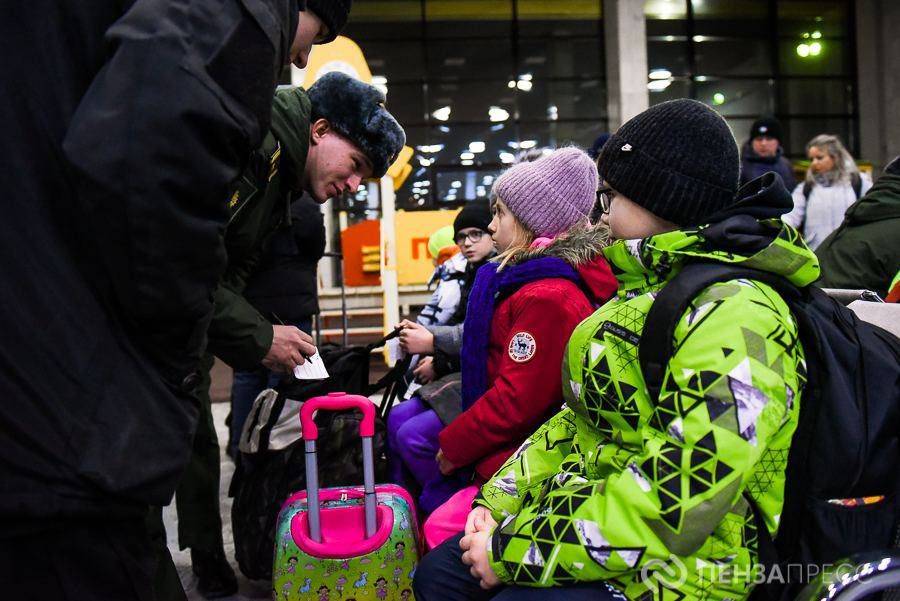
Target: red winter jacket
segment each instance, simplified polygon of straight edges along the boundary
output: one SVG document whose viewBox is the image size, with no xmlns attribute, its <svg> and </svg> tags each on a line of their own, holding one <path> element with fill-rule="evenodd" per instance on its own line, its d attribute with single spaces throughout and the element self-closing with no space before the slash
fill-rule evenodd
<svg viewBox="0 0 900 601">
<path fill-rule="evenodd" d="M 490 387 L 473 405 L 442 430 L 439 436 L 440 447 L 446 459 L 458 467 L 474 465 L 477 473 L 483 479 L 489 478 L 537 427 L 558 410 L 562 402 L 561 368 L 565 347 L 574 328 L 594 311 L 594 304 L 602 304 L 616 292 L 617 282 L 600 251 L 602 239 L 596 230 L 587 230 L 557 240 L 548 247 L 531 252 L 520 261 L 540 256 L 558 256 L 574 266 L 594 297 L 589 299 L 578 285 L 561 277 L 529 282 L 494 308 L 488 352 L 488 376 Z"/>
</svg>

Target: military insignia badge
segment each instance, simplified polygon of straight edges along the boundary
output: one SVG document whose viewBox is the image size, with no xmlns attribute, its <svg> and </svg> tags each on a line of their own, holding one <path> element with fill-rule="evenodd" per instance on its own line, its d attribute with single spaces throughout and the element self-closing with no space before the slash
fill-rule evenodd
<svg viewBox="0 0 900 601">
<path fill-rule="evenodd" d="M 536 342 L 534 338 L 530 333 L 524 331 L 514 334 L 509 343 L 508 350 L 508 354 L 513 361 L 520 363 L 526 362 L 534 357 L 536 350 Z"/>
</svg>

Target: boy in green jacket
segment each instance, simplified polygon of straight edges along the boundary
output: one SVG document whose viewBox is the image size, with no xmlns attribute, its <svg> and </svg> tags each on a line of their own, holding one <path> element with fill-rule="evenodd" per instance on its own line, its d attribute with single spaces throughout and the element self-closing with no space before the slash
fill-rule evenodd
<svg viewBox="0 0 900 601">
<path fill-rule="evenodd" d="M 657 294 L 688 260 L 720 261 L 776 273 L 803 287 L 818 278 L 818 262 L 796 231 L 778 218 L 791 207 L 790 196 L 779 178 L 766 174 L 737 193 L 739 164 L 736 143 L 722 117 L 697 101 L 678 100 L 656 105 L 623 125 L 604 147 L 599 163 L 604 221 L 616 241 L 604 251 L 620 284 L 618 295 L 577 327 L 568 343 L 563 370 L 564 409 L 536 431 L 481 490 L 463 536 L 452 539 L 423 559 L 415 578 L 417 600 L 440 599 L 622 599 L 743 599 L 751 590 L 756 559 L 754 519 L 746 497 L 754 500 L 774 536 L 783 499 L 785 461 L 797 420 L 805 370 L 797 325 L 786 304 L 769 285 L 739 279 L 712 285 L 695 299 L 675 329 L 675 342 L 658 404 L 650 400 L 637 357 L 645 317 Z"/>
</svg>

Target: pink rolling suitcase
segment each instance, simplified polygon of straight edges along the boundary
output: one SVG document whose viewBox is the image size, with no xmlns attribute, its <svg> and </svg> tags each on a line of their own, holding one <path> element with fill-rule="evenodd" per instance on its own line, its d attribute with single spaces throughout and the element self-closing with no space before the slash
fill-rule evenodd
<svg viewBox="0 0 900 601">
<path fill-rule="evenodd" d="M 332 392 L 328 397 L 314 397 L 306 401 L 301 409 L 302 434 L 305 446 L 307 490 L 293 495 L 286 500 L 279 513 L 275 539 L 276 545 L 273 569 L 273 598 L 277 601 L 320 600 L 412 600 L 412 579 L 420 552 L 419 538 L 414 502 L 404 488 L 389 484 L 375 485 L 372 441 L 375 431 L 375 406 L 367 397 Z M 363 449 L 364 486 L 318 489 L 316 444 L 318 430 L 312 416 L 315 410 L 339 411 L 354 408 L 364 415 L 360 425 Z"/>
</svg>

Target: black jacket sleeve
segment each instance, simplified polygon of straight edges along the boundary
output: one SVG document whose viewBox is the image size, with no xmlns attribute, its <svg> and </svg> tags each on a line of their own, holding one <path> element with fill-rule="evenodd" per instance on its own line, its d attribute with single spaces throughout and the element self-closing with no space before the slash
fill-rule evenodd
<svg viewBox="0 0 900 601">
<path fill-rule="evenodd" d="M 91 83 L 74 114 L 62 146 L 73 170 L 79 219 L 74 226 L 89 236 L 109 299 L 163 371 L 164 376 L 179 378 L 193 370 L 202 348 L 213 305 L 212 294 L 225 265 L 222 230 L 225 223 L 228 189 L 267 129 L 272 94 L 296 21 L 295 3 L 284 0 L 192 0 L 186 3 L 157 0 L 139 0 L 106 32 L 110 47 L 108 60 Z"/>
</svg>

